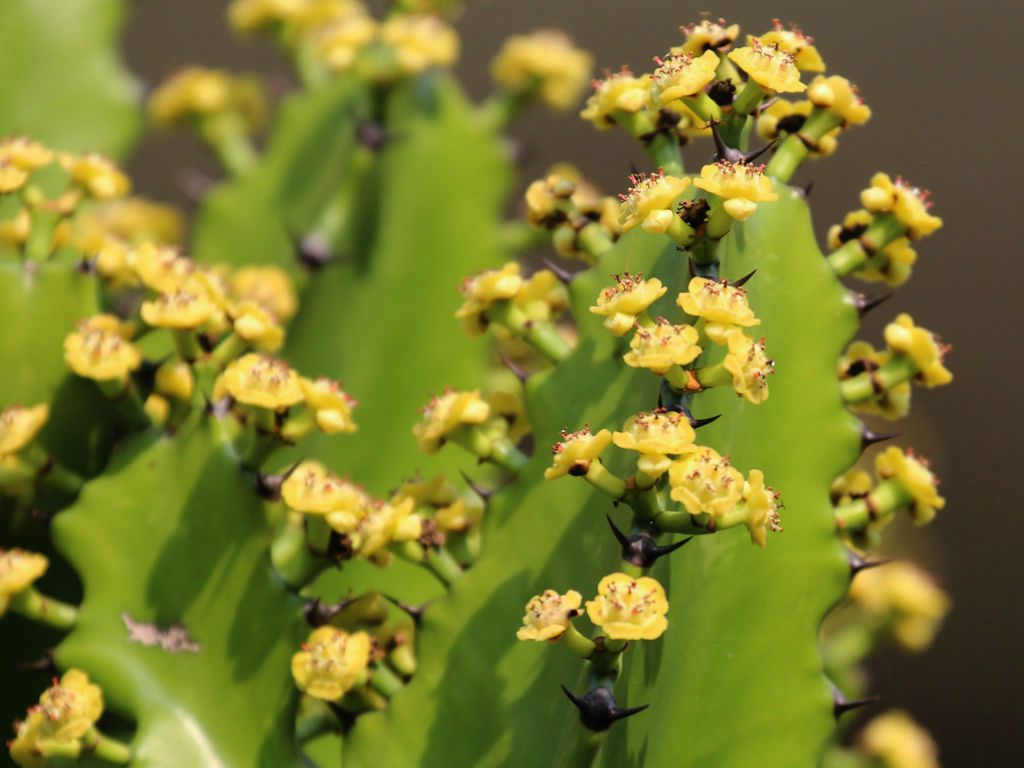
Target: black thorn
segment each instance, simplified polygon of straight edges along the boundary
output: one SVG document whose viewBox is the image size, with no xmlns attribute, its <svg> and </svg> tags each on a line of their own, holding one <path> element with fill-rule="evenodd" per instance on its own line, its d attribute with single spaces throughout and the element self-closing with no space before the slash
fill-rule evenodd
<svg viewBox="0 0 1024 768">
<path fill-rule="evenodd" d="M 206 194 L 214 185 L 213 179 L 197 170 L 191 169 L 186 169 L 179 174 L 178 186 L 187 199 L 194 204 L 198 204 L 202 201 Z"/>
<path fill-rule="evenodd" d="M 759 158 L 760 156 L 773 149 L 777 146 L 779 139 L 777 138 L 759 148 L 743 154 L 743 161 L 749 163 Z"/>
<path fill-rule="evenodd" d="M 655 556 L 660 557 L 668 554 L 680 548 L 691 541 L 694 537 L 690 536 L 670 545 L 659 545 L 654 548 Z"/>
<path fill-rule="evenodd" d="M 343 731 L 347 731 L 355 723 L 356 719 L 357 713 L 344 709 L 338 702 L 326 701 L 327 705 L 340 722 Z"/>
<path fill-rule="evenodd" d="M 859 293 L 853 293 L 853 303 L 857 311 L 860 318 L 863 318 L 866 314 L 892 297 L 895 292 L 889 292 L 873 297 L 868 297 Z"/>
<path fill-rule="evenodd" d="M 391 141 L 391 136 L 383 125 L 372 120 L 363 120 L 357 125 L 356 134 L 358 143 L 375 153 L 380 150 Z"/>
<path fill-rule="evenodd" d="M 836 721 L 845 713 L 879 701 L 879 696 L 875 695 L 860 699 L 852 700 L 847 700 L 838 689 L 834 689 L 833 694 L 833 714 Z"/>
<path fill-rule="evenodd" d="M 694 261 L 691 255 L 688 260 L 688 266 L 690 278 L 691 280 L 698 276 Z"/>
<path fill-rule="evenodd" d="M 847 556 L 851 574 L 851 578 L 861 571 L 888 564 L 891 561 L 887 559 L 870 561 L 865 558 L 853 550 L 847 550 Z"/>
<path fill-rule="evenodd" d="M 387 600 L 410 616 L 416 626 L 419 626 L 426 611 L 434 601 L 430 600 L 419 606 L 414 606 L 387 594 L 381 593 L 382 597 Z"/>
<path fill-rule="evenodd" d="M 557 265 L 550 260 L 546 258 L 542 260 L 546 267 L 558 277 L 564 283 L 569 284 L 575 276 L 575 274 Z"/>
<path fill-rule="evenodd" d="M 81 259 L 76 263 L 75 268 L 80 274 L 91 275 L 95 274 L 95 259 L 91 259 L 83 255 Z"/>
<path fill-rule="evenodd" d="M 690 417 L 690 425 L 695 429 L 706 425 L 715 421 L 720 418 L 721 414 L 715 415 L 715 416 L 697 419 Z"/>
<path fill-rule="evenodd" d="M 730 163 L 750 163 L 777 145 L 778 138 L 757 149 L 747 152 L 743 152 L 726 145 L 720 135 L 717 128 L 718 123 L 712 120 L 708 122 L 716 148 L 715 160 L 724 160 Z"/>
<path fill-rule="evenodd" d="M 281 488 L 285 482 L 301 464 L 303 460 L 298 460 L 290 467 L 282 473 L 274 475 L 256 472 L 254 482 L 257 493 L 263 498 L 268 501 L 276 501 L 280 500 L 281 492 Z"/>
<path fill-rule="evenodd" d="M 615 524 L 610 515 L 606 514 L 606 518 L 616 539 L 622 547 L 624 555 L 629 551 L 631 544 L 630 538 L 620 531 Z"/>
<path fill-rule="evenodd" d="M 596 687 L 590 691 L 582 698 L 575 695 L 564 684 L 560 686 L 566 695 L 579 711 L 581 723 L 590 730 L 597 732 L 607 731 L 614 722 L 637 713 L 645 709 L 650 705 L 621 709 L 617 706 L 610 690 L 605 687 Z"/>
<path fill-rule="evenodd" d="M 747 283 L 756 273 L 758 271 L 757 267 L 750 272 L 735 282 L 729 283 L 734 287 L 741 287 Z"/>
<path fill-rule="evenodd" d="M 734 162 L 729 156 L 737 151 L 725 144 L 717 128 L 718 122 L 714 120 L 710 120 L 707 124 L 711 131 L 714 143 L 716 148 L 715 157 L 718 161 L 723 159 Z"/>
<path fill-rule="evenodd" d="M 860 424 L 860 431 L 861 447 L 862 451 L 875 444 L 899 437 L 903 434 L 901 432 L 885 433 L 876 432 L 872 430 L 863 423 Z"/>
<path fill-rule="evenodd" d="M 332 252 L 329 244 L 322 236 L 314 234 L 303 237 L 296 243 L 297 255 L 300 262 L 308 268 L 315 271 L 336 260 L 337 256 Z"/>
<path fill-rule="evenodd" d="M 342 601 L 333 605 L 323 603 L 319 598 L 314 598 L 306 602 L 303 606 L 303 614 L 304 618 L 311 627 L 316 628 L 325 625 L 351 601 Z"/>
<path fill-rule="evenodd" d="M 472 480 L 464 470 L 460 470 L 460 473 L 467 484 L 484 502 L 486 504 L 495 491 L 485 489 Z"/>
<path fill-rule="evenodd" d="M 521 381 L 525 382 L 530 377 L 529 373 L 520 367 L 514 362 L 506 356 L 502 355 L 501 358 L 502 363 Z"/>
<path fill-rule="evenodd" d="M 57 668 L 54 659 L 54 648 L 49 648 L 44 651 L 43 656 L 38 659 L 29 661 L 21 662 L 14 665 L 14 669 L 20 671 L 33 671 L 56 672 Z"/>
<path fill-rule="evenodd" d="M 815 183 L 812 179 L 805 184 L 796 186 L 795 188 L 803 199 L 808 199 L 815 186 Z"/>
</svg>

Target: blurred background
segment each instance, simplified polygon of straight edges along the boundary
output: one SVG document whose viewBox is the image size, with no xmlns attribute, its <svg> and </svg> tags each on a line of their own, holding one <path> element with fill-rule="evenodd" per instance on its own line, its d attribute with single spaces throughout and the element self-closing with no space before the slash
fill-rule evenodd
<svg viewBox="0 0 1024 768">
<path fill-rule="evenodd" d="M 915 277 L 867 321 L 861 337 L 880 344 L 882 325 L 903 310 L 954 347 L 947 361 L 957 377 L 953 387 L 917 392 L 902 442 L 930 458 L 949 504 L 929 528 L 911 533 L 902 545 L 940 574 L 956 605 L 933 649 L 923 656 L 885 654 L 873 666 L 873 687 L 888 707 L 906 707 L 937 736 L 945 766 L 1016 764 L 1024 750 L 1016 699 L 1024 686 L 1024 665 L 1016 657 L 1024 622 L 1018 586 L 1024 584 L 1023 527 L 1015 483 L 1022 459 L 1020 448 L 1022 359 L 1013 312 L 1021 305 L 1020 209 L 1022 172 L 1018 138 L 1022 107 L 1024 3 L 1017 0 L 972 4 L 903 0 L 831 3 L 790 0 L 761 3 L 720 0 L 713 6 L 654 0 L 472 0 L 459 26 L 463 47 L 458 73 L 478 100 L 488 92 L 488 62 L 506 35 L 538 27 L 559 26 L 594 53 L 598 69 L 631 66 L 637 73 L 651 69 L 651 57 L 682 41 L 678 26 L 699 19 L 702 10 L 740 24 L 744 33 L 764 33 L 774 18 L 796 23 L 814 38 L 831 72 L 854 80 L 875 114 L 868 124 L 843 135 L 837 155 L 805 166 L 795 182 L 815 181 L 812 200 L 819 235 L 858 204 L 858 192 L 879 169 L 930 189 L 946 227 L 921 244 Z M 124 50 L 129 65 L 145 83 L 153 84 L 185 62 L 261 72 L 282 93 L 290 84 L 286 63 L 268 44 L 231 38 L 223 19 L 226 2 L 219 0 L 138 0 L 125 35 Z M 556 116 L 537 108 L 511 127 L 523 151 L 522 186 L 556 161 L 571 161 L 608 192 L 624 191 L 631 164 L 647 168 L 645 157 L 622 132 L 598 133 L 571 114 Z M 182 189 L 183 170 L 214 174 L 216 167 L 195 142 L 181 134 L 158 133 L 147 137 L 129 165 L 140 193 L 189 207 Z M 708 144 L 688 149 L 691 168 L 708 158 Z"/>
</svg>

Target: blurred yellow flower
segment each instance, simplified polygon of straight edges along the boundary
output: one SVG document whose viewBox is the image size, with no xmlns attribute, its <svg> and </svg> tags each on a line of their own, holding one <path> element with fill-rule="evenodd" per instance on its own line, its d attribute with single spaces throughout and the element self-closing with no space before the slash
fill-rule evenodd
<svg viewBox="0 0 1024 768">
<path fill-rule="evenodd" d="M 309 695 L 327 701 L 337 701 L 349 690 L 356 686 L 364 675 L 370 662 L 371 640 L 369 635 L 362 631 L 349 633 L 326 624 L 314 630 L 302 647 L 301 651 L 293 655 L 291 664 L 292 674 L 298 688 Z"/>
</svg>

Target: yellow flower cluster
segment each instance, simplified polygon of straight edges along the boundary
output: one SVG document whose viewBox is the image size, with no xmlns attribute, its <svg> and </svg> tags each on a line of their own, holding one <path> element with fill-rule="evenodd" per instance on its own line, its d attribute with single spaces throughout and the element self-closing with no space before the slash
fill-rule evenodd
<svg viewBox="0 0 1024 768">
<path fill-rule="evenodd" d="M 302 650 L 293 655 L 291 664 L 292 674 L 297 687 L 305 693 L 315 698 L 332 702 L 340 700 L 345 693 L 365 682 L 367 669 L 371 659 L 371 638 L 366 632 L 360 631 L 350 633 L 326 624 L 314 630 L 302 646 Z"/>
<path fill-rule="evenodd" d="M 239 403 L 281 412 L 303 400 L 304 396 L 298 373 L 285 362 L 268 356 L 250 353 L 229 363 L 215 384 L 214 397 L 220 400 L 226 393 Z"/>
<path fill-rule="evenodd" d="M 719 55 L 710 49 L 698 56 L 691 56 L 685 53 L 671 53 L 663 59 L 659 58 L 655 60 L 658 65 L 653 74 L 651 94 L 657 108 L 663 108 L 680 99 L 700 93 L 709 82 L 714 79 L 716 70 L 719 65 Z"/>
<path fill-rule="evenodd" d="M 593 624 L 601 628 L 609 638 L 622 640 L 655 639 L 661 636 L 667 628 L 668 621 L 665 615 L 669 608 L 664 588 L 657 580 L 649 577 L 635 578 L 623 573 L 613 573 L 602 578 L 598 585 L 597 596 L 586 603 L 587 614 Z"/>
<path fill-rule="evenodd" d="M 759 404 L 765 401 L 769 394 L 767 377 L 774 373 L 774 362 L 767 357 L 764 339 L 756 341 L 738 328 L 733 328 L 726 333 L 728 352 L 723 362 L 723 366 L 732 375 L 734 388 L 738 395 L 755 404 Z"/>
<path fill-rule="evenodd" d="M 327 434 L 348 433 L 356 432 L 357 427 L 352 418 L 352 410 L 359 402 L 341 389 L 339 383 L 324 377 L 320 377 L 314 380 L 300 378 L 299 382 L 308 408 L 313 411 L 314 419 L 319 430 Z"/>
<path fill-rule="evenodd" d="M 438 528 L 443 531 L 464 531 L 478 527 L 482 519 L 483 508 L 477 501 L 469 502 L 460 497 L 457 488 L 441 474 L 428 481 L 418 479 L 403 483 L 390 500 L 391 504 L 398 505 L 410 499 L 418 513 L 422 516 L 426 513 L 431 516 Z"/>
<path fill-rule="evenodd" d="M 886 173 L 876 173 L 871 180 L 871 186 L 861 192 L 861 204 L 870 212 L 874 214 L 886 213 L 895 217 L 905 228 L 906 237 L 913 240 L 929 235 L 942 226 L 942 220 L 928 213 L 931 206 L 928 192 L 910 186 L 899 176 L 894 183 Z"/>
<path fill-rule="evenodd" d="M 0 549 L 0 617 L 4 614 L 9 604 L 11 598 L 28 587 L 44 574 L 48 567 L 49 561 L 44 555 L 15 548 L 8 550 Z"/>
<path fill-rule="evenodd" d="M 16 725 L 16 736 L 9 744 L 10 755 L 17 764 L 24 766 L 42 766 L 44 762 L 43 751 L 47 746 L 69 746 L 80 740 L 91 730 L 102 714 L 103 704 L 101 688 L 90 682 L 88 676 L 79 669 L 71 669 L 42 694 L 39 704 L 29 709 L 25 719 Z"/>
<path fill-rule="evenodd" d="M 917 258 L 917 254 L 906 237 L 899 237 L 885 246 L 871 257 L 871 267 L 863 267 L 853 272 L 856 277 L 869 281 L 881 281 L 892 287 L 897 287 L 908 281 Z M 868 210 L 861 209 L 848 213 L 841 224 L 832 225 L 827 234 L 827 242 L 830 249 L 837 250 L 845 243 L 862 235 L 876 219 Z"/>
<path fill-rule="evenodd" d="M 784 133 L 798 133 L 811 113 L 814 106 L 809 100 L 791 101 L 776 98 L 766 107 L 760 109 L 756 123 L 756 129 L 759 136 L 766 141 L 774 140 Z M 836 127 L 808 146 L 811 157 L 825 157 L 833 154 L 838 144 L 837 138 L 842 128 Z"/>
<path fill-rule="evenodd" d="M 370 45 L 376 40 L 379 33 L 378 25 L 361 4 L 353 2 L 337 3 L 328 15 L 314 19 L 295 20 L 295 26 L 305 31 L 306 36 L 315 41 L 317 53 L 327 66 L 335 71 L 346 71 L 352 68 L 362 50 Z"/>
<path fill-rule="evenodd" d="M 825 65 L 818 51 L 814 46 L 814 40 L 795 27 L 787 29 L 776 19 L 772 30 L 756 38 L 748 35 L 748 45 L 752 46 L 755 40 L 765 46 L 774 46 L 792 56 L 797 67 L 800 71 L 825 72 Z"/>
<path fill-rule="evenodd" d="M 485 271 L 464 280 L 458 289 L 464 295 L 464 303 L 456 310 L 455 317 L 463 321 L 462 325 L 467 334 L 474 336 L 480 335 L 486 330 L 487 321 L 483 314 L 496 302 L 515 298 L 524 288 L 524 281 L 519 272 L 519 264 L 513 261 L 508 263 L 500 270 L 491 270 Z"/>
<path fill-rule="evenodd" d="M 27 408 L 21 405 L 10 406 L 0 413 L 0 461 L 16 453 L 32 442 L 49 418 L 49 407 L 46 403 Z"/>
<path fill-rule="evenodd" d="M 673 53 L 681 53 L 696 57 L 707 51 L 725 52 L 738 37 L 740 29 L 738 24 L 726 25 L 725 19 L 719 18 L 716 22 L 706 18 L 698 23 L 681 26 L 680 30 L 687 37 L 683 45 L 673 49 Z"/>
<path fill-rule="evenodd" d="M 658 278 L 643 280 L 641 274 L 633 275 L 627 272 L 620 275 L 615 275 L 616 285 L 604 289 L 598 296 L 596 305 L 589 307 L 590 312 L 606 317 L 603 325 L 617 336 L 625 335 L 635 324 L 639 315 L 644 312 L 667 291 Z"/>
<path fill-rule="evenodd" d="M 150 119 L 157 124 L 167 126 L 200 120 L 218 115 L 232 114 L 237 116 L 250 131 L 254 131 L 262 125 L 266 116 L 266 95 L 259 79 L 255 77 L 234 75 L 227 71 L 200 67 L 188 67 L 174 74 L 162 83 L 149 97 L 147 107 Z"/>
<path fill-rule="evenodd" d="M 32 172 L 51 163 L 54 158 L 53 152 L 34 140 L 24 137 L 10 137 L 0 141 L 0 195 L 13 192 L 21 188 L 27 181 Z"/>
<path fill-rule="evenodd" d="M 686 293 L 680 293 L 677 298 L 677 303 L 688 315 L 705 319 L 705 332 L 711 340 L 718 344 L 727 344 L 729 331 L 737 327 L 749 327 L 758 325 L 762 322 L 755 315 L 748 302 L 745 289 L 730 284 L 726 281 L 718 281 L 700 277 L 692 277 Z"/>
<path fill-rule="evenodd" d="M 587 83 L 593 63 L 590 53 L 576 47 L 564 31 L 542 28 L 527 35 L 516 35 L 508 38 L 491 63 L 492 78 L 498 86 L 516 94 L 529 94 L 536 90 L 543 102 L 554 110 L 567 110 L 577 103 Z"/>
<path fill-rule="evenodd" d="M 864 750 L 869 755 L 881 759 L 887 768 L 940 768 L 938 757 L 938 748 L 928 733 L 904 711 L 892 711 L 877 717 L 868 723 L 861 735 L 860 740 Z"/>
<path fill-rule="evenodd" d="M 811 82 L 807 92 L 808 99 L 814 106 L 827 110 L 839 117 L 841 126 L 845 127 L 864 124 L 871 116 L 871 111 L 860 96 L 856 87 L 845 78 L 838 76 L 827 77 L 820 75 Z"/>
<path fill-rule="evenodd" d="M 413 75 L 433 67 L 448 67 L 455 63 L 459 53 L 459 40 L 453 28 L 439 17 L 432 14 L 396 14 L 388 18 L 380 28 L 380 41 L 394 49 L 399 70 L 406 75 Z"/>
<path fill-rule="evenodd" d="M 694 361 L 703 351 L 698 343 L 699 333 L 693 326 L 672 324 L 663 318 L 659 318 L 653 326 L 638 326 L 630 343 L 630 351 L 625 354 L 623 358 L 627 365 L 638 368 L 645 368 L 659 375 L 664 375 L 674 366 L 686 365 Z"/>
<path fill-rule="evenodd" d="M 670 494 L 671 498 L 683 504 L 689 514 L 694 515 L 707 514 L 714 518 L 723 517 L 734 509 L 742 496 L 744 480 L 742 474 L 731 465 L 728 459 L 721 456 L 711 447 L 698 447 L 695 451 L 672 463 L 669 470 Z"/>
<path fill-rule="evenodd" d="M 595 224 L 603 230 L 608 240 L 615 240 L 621 235 L 622 229 L 619 223 L 619 201 L 609 196 L 603 196 L 598 189 L 584 179 L 576 168 L 568 164 L 559 164 L 552 168 L 544 179 L 535 181 L 529 185 L 524 196 L 527 208 L 527 220 L 531 224 L 554 232 L 553 243 L 557 251 L 564 256 L 593 261 L 595 255 L 580 247 L 578 239 L 580 231 Z"/>
<path fill-rule="evenodd" d="M 864 413 L 878 415 L 891 420 L 902 418 L 909 412 L 912 392 L 910 381 L 905 381 L 878 392 L 874 398 L 848 405 L 852 410 Z M 871 344 L 863 341 L 854 341 L 837 362 L 837 372 L 840 379 L 847 379 L 865 372 L 872 373 L 890 361 L 892 357 L 892 352 L 875 350 Z"/>
<path fill-rule="evenodd" d="M 127 381 L 129 374 L 140 366 L 142 361 L 141 353 L 130 341 L 130 328 L 113 315 L 100 314 L 79 322 L 78 329 L 67 336 L 64 342 L 64 356 L 67 364 L 77 375 L 101 382 L 112 381 Z"/>
<path fill-rule="evenodd" d="M 937 510 L 945 507 L 945 500 L 937 491 L 938 480 L 930 470 L 927 462 L 910 452 L 905 453 L 897 446 L 891 446 L 876 457 L 876 470 L 880 479 L 894 478 L 905 491 L 912 497 L 913 503 L 910 516 L 916 525 L 924 525 L 934 519 Z"/>
<path fill-rule="evenodd" d="M 126 196 L 131 191 L 131 184 L 128 178 L 112 160 L 93 152 L 78 156 L 63 153 L 59 158 L 60 163 L 69 175 L 71 182 L 84 192 L 97 200 L 105 201 Z"/>
<path fill-rule="evenodd" d="M 553 466 L 546 469 L 544 475 L 548 480 L 568 475 L 585 475 L 589 469 L 592 462 L 599 459 L 600 455 L 612 441 L 612 433 L 606 429 L 602 429 L 596 434 L 591 434 L 589 426 L 575 432 L 562 432 L 562 440 L 551 447 L 554 457 Z"/>
<path fill-rule="evenodd" d="M 639 225 L 646 231 L 660 234 L 666 231 L 676 215 L 672 206 L 690 184 L 690 180 L 687 176 L 682 178 L 666 175 L 661 169 L 651 174 L 634 174 L 630 176 L 631 186 L 627 194 L 621 196 L 619 220 L 624 233 Z"/>
<path fill-rule="evenodd" d="M 607 73 L 603 79 L 594 81 L 594 92 L 588 99 L 580 115 L 585 120 L 590 121 L 598 130 L 606 130 L 616 126 L 616 113 L 635 114 L 648 106 L 652 84 L 652 76 L 647 74 L 635 77 L 629 69 L 624 67 L 620 72 Z"/>
<path fill-rule="evenodd" d="M 908 651 L 921 652 L 930 646 L 944 618 L 951 608 L 950 598 L 934 581 L 926 571 L 908 562 L 894 562 L 883 567 L 864 569 L 858 572 L 849 589 L 849 597 L 876 622 L 889 627 L 895 640 Z"/>
<path fill-rule="evenodd" d="M 910 315 L 903 313 L 898 316 L 894 322 L 887 325 L 884 332 L 885 339 L 891 353 L 905 355 L 911 359 L 918 372 L 914 379 L 928 388 L 947 384 L 952 381 L 952 373 L 942 365 L 944 354 L 949 348 L 939 343 L 933 333 L 914 324 Z"/>
<path fill-rule="evenodd" d="M 763 166 L 755 166 L 750 163 L 721 160 L 701 167 L 701 178 L 694 181 L 695 186 L 717 196 L 723 200 L 723 207 L 729 216 L 738 221 L 744 221 L 754 213 L 758 202 L 766 202 L 778 200 L 778 196 L 772 189 L 772 181 L 764 172 Z"/>
<path fill-rule="evenodd" d="M 434 398 L 422 409 L 423 420 L 412 428 L 421 449 L 429 455 L 437 452 L 443 444 L 450 433 L 462 425 L 478 425 L 487 421 L 491 414 L 489 405 L 481 398 L 479 389 L 461 393 L 447 388 L 443 395 Z"/>
<path fill-rule="evenodd" d="M 653 479 L 659 477 L 668 470 L 671 463 L 670 455 L 678 456 L 695 450 L 695 433 L 686 415 L 680 412 L 658 409 L 648 413 L 639 413 L 629 419 L 624 426 L 623 431 L 613 433 L 612 439 L 616 446 L 623 449 L 637 451 L 639 455 L 637 468 Z"/>
</svg>

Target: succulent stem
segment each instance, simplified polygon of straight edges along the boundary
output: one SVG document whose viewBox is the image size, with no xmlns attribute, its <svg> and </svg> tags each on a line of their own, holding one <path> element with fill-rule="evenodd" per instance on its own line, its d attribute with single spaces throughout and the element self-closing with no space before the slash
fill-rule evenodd
<svg viewBox="0 0 1024 768">
<path fill-rule="evenodd" d="M 789 135 L 781 144 L 766 168 L 766 173 L 783 182 L 788 182 L 802 162 L 809 156 L 810 148 L 833 129 L 840 125 L 841 117 L 826 109 L 814 108 L 798 134 Z"/>
<path fill-rule="evenodd" d="M 877 370 L 864 372 L 841 382 L 840 386 L 844 401 L 849 404 L 853 404 L 872 400 L 882 392 L 890 390 L 897 385 L 913 378 L 919 371 L 909 356 L 897 354 Z"/>
<path fill-rule="evenodd" d="M 30 586 L 13 595 L 10 602 L 10 609 L 29 619 L 52 627 L 61 630 L 70 630 L 77 621 L 78 609 L 71 605 L 43 595 Z"/>
</svg>

